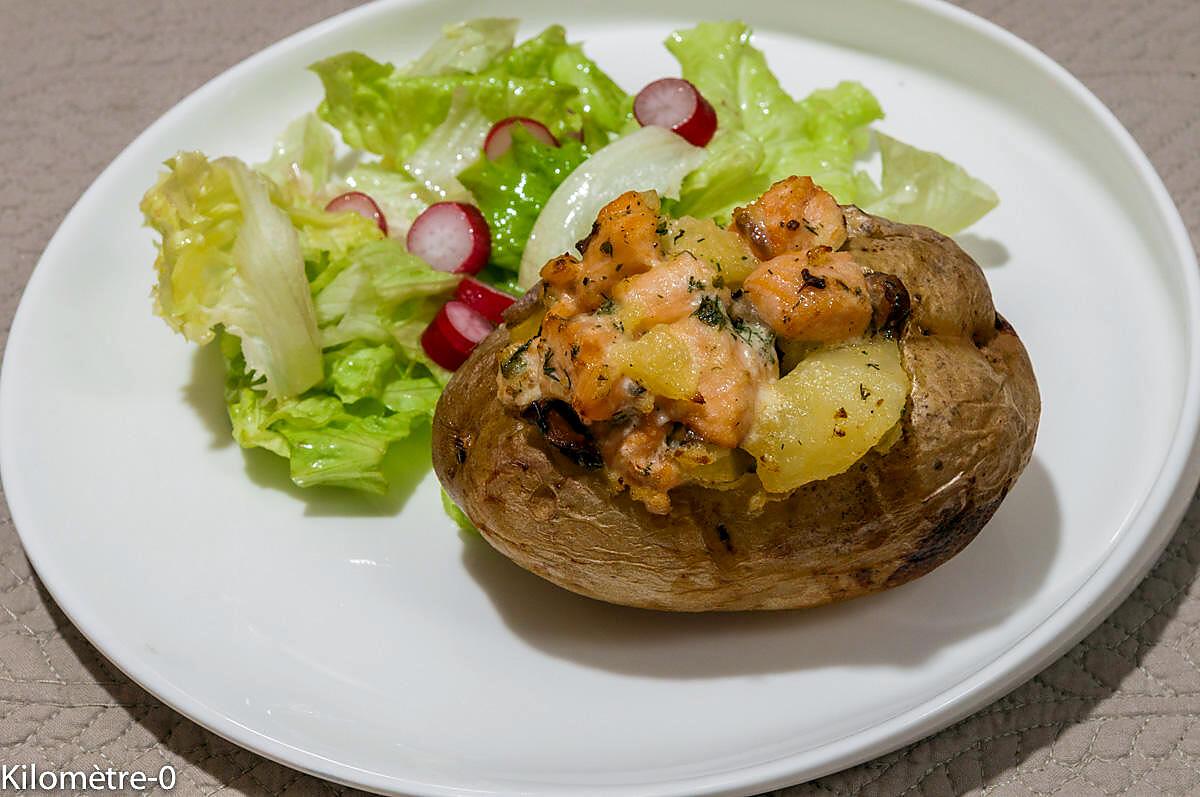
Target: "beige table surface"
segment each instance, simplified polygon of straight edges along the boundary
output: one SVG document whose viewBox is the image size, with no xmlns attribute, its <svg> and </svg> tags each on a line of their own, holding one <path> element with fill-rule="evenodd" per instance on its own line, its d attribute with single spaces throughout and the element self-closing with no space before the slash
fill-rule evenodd
<svg viewBox="0 0 1200 797">
<path fill-rule="evenodd" d="M 1200 504 L 1194 503 L 1180 530 L 1150 576 L 1106 622 L 1062 659 L 1005 698 L 943 732 L 890 755 L 781 794 L 941 795 L 983 791 L 996 794 L 1063 793 L 1200 794 L 1200 590 L 1195 579 L 1200 557 Z M 73 202 L 112 158 L 143 129 L 197 86 L 249 54 L 298 29 L 355 4 L 352 0 L 311 0 L 289 3 L 260 0 L 0 0 L 0 340 L 5 339 L 23 286 L 43 247 Z M 350 792 L 257 757 L 197 727 L 127 680 L 80 636 L 42 588 L 26 560 L 6 508 L 0 511 L 0 763 L 76 769 L 104 766 L 156 772 L 165 760 L 179 767 L 177 794 L 315 794 Z M 1196 244 L 1200 232 L 1200 0 L 965 0 L 964 5 L 1036 44 L 1076 74 L 1112 108 L 1149 154 L 1178 204 Z"/>
</svg>

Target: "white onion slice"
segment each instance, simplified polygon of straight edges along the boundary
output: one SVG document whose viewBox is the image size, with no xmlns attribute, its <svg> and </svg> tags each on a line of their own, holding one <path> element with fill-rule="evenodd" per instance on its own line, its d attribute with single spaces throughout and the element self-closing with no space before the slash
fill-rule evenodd
<svg viewBox="0 0 1200 797">
<path fill-rule="evenodd" d="M 684 177 L 703 163 L 707 154 L 703 148 L 693 146 L 676 134 L 664 128 L 648 125 L 606 146 L 575 169 L 550 197 L 535 223 L 522 257 L 518 280 L 520 288 L 527 289 L 537 282 L 541 267 L 553 257 L 572 251 L 574 244 L 586 235 L 601 208 L 624 192 L 654 190 L 663 196 L 677 197 Z"/>
</svg>

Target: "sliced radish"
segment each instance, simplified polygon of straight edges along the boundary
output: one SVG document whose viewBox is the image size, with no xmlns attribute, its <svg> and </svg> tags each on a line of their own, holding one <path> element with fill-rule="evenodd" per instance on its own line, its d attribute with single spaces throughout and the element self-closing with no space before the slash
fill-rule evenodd
<svg viewBox="0 0 1200 797">
<path fill-rule="evenodd" d="M 464 277 L 458 284 L 455 297 L 460 301 L 481 314 L 493 323 L 498 325 L 503 322 L 503 313 L 505 309 L 515 303 L 515 299 L 509 295 L 471 277 Z"/>
<path fill-rule="evenodd" d="M 453 300 L 442 306 L 421 337 L 421 343 L 425 352 L 435 363 L 449 370 L 457 370 L 466 360 L 477 344 L 485 338 L 495 327 L 487 318 L 462 302 Z"/>
<path fill-rule="evenodd" d="M 668 128 L 695 146 L 704 147 L 712 138 L 717 128 L 717 117 L 714 108 L 689 81 L 678 78 L 663 78 L 650 83 L 639 92 L 634 101 L 634 115 L 642 126 L 656 126 Z"/>
<path fill-rule="evenodd" d="M 494 124 L 487 135 L 484 145 L 484 151 L 488 160 L 496 160 L 510 149 L 512 141 L 513 126 L 519 124 L 537 141 L 555 147 L 559 146 L 559 142 L 546 126 L 535 120 L 525 117 L 509 117 L 499 121 Z"/>
<path fill-rule="evenodd" d="M 357 191 L 351 191 L 339 195 L 330 200 L 325 207 L 326 212 L 355 212 L 367 219 L 375 222 L 381 231 L 387 236 L 388 228 L 385 216 L 375 201 L 367 194 Z"/>
<path fill-rule="evenodd" d="M 489 257 L 491 245 L 490 232 L 486 221 L 476 206 L 455 202 L 439 202 L 430 206 L 415 219 L 407 235 L 406 244 L 409 251 L 424 260 L 437 270 L 445 272 L 474 274 L 484 267 Z"/>
</svg>

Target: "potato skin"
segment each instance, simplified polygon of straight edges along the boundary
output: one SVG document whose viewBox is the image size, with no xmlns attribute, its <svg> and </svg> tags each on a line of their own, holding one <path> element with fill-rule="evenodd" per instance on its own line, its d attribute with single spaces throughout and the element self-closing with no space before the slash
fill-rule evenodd
<svg viewBox="0 0 1200 797">
<path fill-rule="evenodd" d="M 613 603 L 675 611 L 778 609 L 815 606 L 893 587 L 927 573 L 963 549 L 991 517 L 1031 457 L 1041 406 L 1030 360 L 1014 329 L 995 312 L 983 272 L 952 240 L 926 228 L 896 224 L 847 205 L 848 249 L 865 268 L 899 276 L 912 296 L 912 313 L 901 341 L 902 358 L 913 385 L 901 440 L 884 455 L 873 451 L 841 475 L 809 484 L 751 514 L 746 509 L 761 488 L 753 475 L 724 491 L 689 485 L 671 490 L 672 512 L 654 516 L 625 492 L 614 494 L 602 472 L 583 470 L 548 444 L 535 426 L 510 414 L 496 399 L 497 360 L 509 337 L 503 327 L 486 339 L 449 383 L 437 407 L 433 425 L 433 465 L 445 488 L 493 546 L 523 567 L 569 590 Z"/>
</svg>

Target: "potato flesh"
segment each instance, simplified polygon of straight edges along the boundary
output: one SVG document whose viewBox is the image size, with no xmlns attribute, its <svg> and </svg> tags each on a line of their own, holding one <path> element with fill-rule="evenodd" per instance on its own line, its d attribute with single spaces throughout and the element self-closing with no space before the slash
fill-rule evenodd
<svg viewBox="0 0 1200 797">
<path fill-rule="evenodd" d="M 742 237 L 731 231 L 723 229 L 710 219 L 685 217 L 667 222 L 664 238 L 667 252 L 671 254 L 687 251 L 698 259 L 707 263 L 717 272 L 727 286 L 737 286 L 760 264 L 750 248 Z"/>
<path fill-rule="evenodd" d="M 814 351 L 778 382 L 766 385 L 760 390 L 755 419 L 743 446 L 758 461 L 757 474 L 768 492 L 787 492 L 809 482 L 825 479 L 845 471 L 882 440 L 900 419 L 910 390 L 910 381 L 901 364 L 898 345 L 892 340 L 876 338 Z"/>
<path fill-rule="evenodd" d="M 515 344 L 525 343 L 540 334 L 541 327 L 544 319 L 544 312 L 539 312 L 522 321 L 515 326 L 510 328 L 510 341 Z"/>
<path fill-rule="evenodd" d="M 614 347 L 613 358 L 622 372 L 655 394 L 671 399 L 689 399 L 696 395 L 698 388 L 698 369 L 687 343 L 671 331 L 667 325 L 658 325 L 635 341 L 621 343 Z"/>
</svg>

